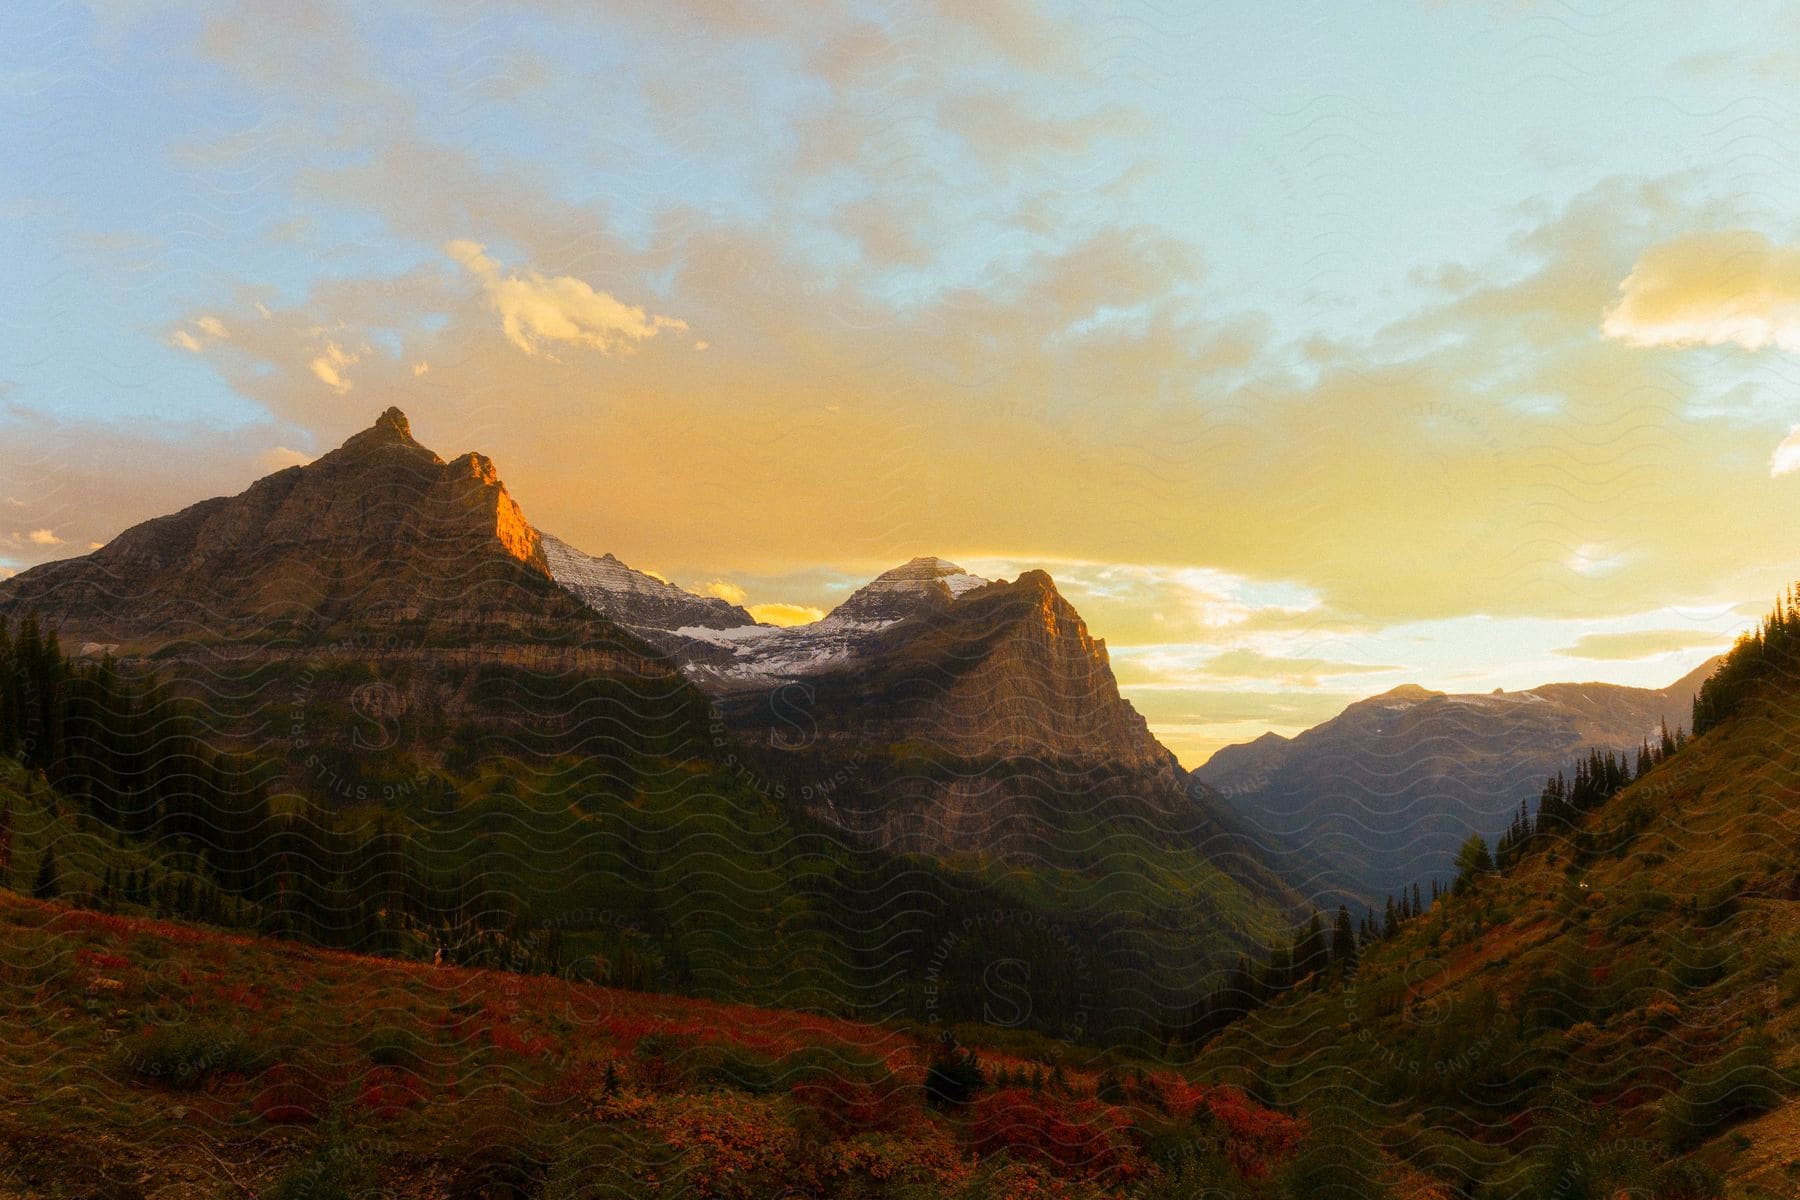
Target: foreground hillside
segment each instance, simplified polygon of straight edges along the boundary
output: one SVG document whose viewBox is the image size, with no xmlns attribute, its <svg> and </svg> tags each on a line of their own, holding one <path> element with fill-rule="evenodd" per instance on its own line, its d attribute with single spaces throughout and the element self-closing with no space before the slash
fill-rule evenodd
<svg viewBox="0 0 1800 1200">
<path fill-rule="evenodd" d="M 1197 1086 L 1175 1075 L 1121 1069 L 1046 1041 L 1019 1041 L 945 1069 L 933 1033 L 595 987 L 549 978 L 395 962 L 32 901 L 0 889 L 0 1196 L 182 1197 L 546 1197 L 607 1196 L 1078 1197 L 1215 1194 L 1300 1195 L 1319 1157 L 1303 1122 L 1258 1108 L 1233 1089 Z"/>
<path fill-rule="evenodd" d="M 1733 664 L 1763 662 L 1762 639 L 1749 639 L 1718 678 L 1749 679 L 1734 689 L 1729 715 L 1572 825 L 1544 822 L 1498 874 L 1480 869 L 1479 854 L 1455 894 L 1364 949 L 1355 971 L 1279 997 L 1216 1037 L 1200 1056 L 1203 1071 L 1241 1081 L 1266 1102 L 1294 1105 L 1435 1177 L 1461 1195 L 1497 1198 L 1650 1196 L 1673 1200 L 1720 1196 L 1762 1200 L 1800 1195 L 1800 1106 L 1795 1100 L 1800 1041 L 1800 819 L 1793 803 L 1800 774 L 1800 687 L 1790 666 L 1751 672 Z"/>
</svg>

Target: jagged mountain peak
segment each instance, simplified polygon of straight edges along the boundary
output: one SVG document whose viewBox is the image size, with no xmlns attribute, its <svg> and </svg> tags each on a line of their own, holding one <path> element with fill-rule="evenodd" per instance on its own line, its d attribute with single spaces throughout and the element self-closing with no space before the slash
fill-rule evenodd
<svg viewBox="0 0 1800 1200">
<path fill-rule="evenodd" d="M 408 418 L 398 407 L 388 407 L 371 425 L 348 438 L 336 449 L 316 460 L 309 468 L 365 462 L 398 452 L 405 457 L 439 465 L 444 461 L 435 453 L 414 440 Z"/>
<path fill-rule="evenodd" d="M 838 624 L 851 623 L 868 626 L 887 625 L 946 605 L 962 595 L 992 582 L 968 572 L 956 564 L 935 556 L 919 556 L 881 574 L 857 590 L 828 615 L 828 620 Z"/>
<path fill-rule="evenodd" d="M 405 413 L 390 407 L 369 426 L 317 460 L 264 477 L 236 496 L 211 498 L 129 528 L 92 554 L 51 563 L 16 576 L 0 589 L 0 608 L 33 604 L 56 609 L 72 627 L 92 630 L 93 640 L 156 642 L 176 631 L 258 627 L 271 622 L 318 628 L 365 610 L 408 616 L 467 613 L 522 582 L 517 572 L 549 582 L 538 533 L 511 497 L 490 458 L 472 451 L 449 463 L 413 439 Z"/>
<path fill-rule="evenodd" d="M 394 431 L 397 435 L 412 441 L 409 419 L 397 406 L 389 406 L 376 420 L 371 429 L 378 430 L 385 429 Z"/>
</svg>

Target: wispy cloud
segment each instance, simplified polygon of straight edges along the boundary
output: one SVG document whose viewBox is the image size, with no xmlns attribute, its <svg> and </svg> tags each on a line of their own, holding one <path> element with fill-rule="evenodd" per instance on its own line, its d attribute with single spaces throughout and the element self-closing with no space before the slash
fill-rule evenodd
<svg viewBox="0 0 1800 1200">
<path fill-rule="evenodd" d="M 327 341 L 321 351 L 309 364 L 311 372 L 317 379 L 339 395 L 351 391 L 352 383 L 344 374 L 344 369 L 360 361 L 360 355 L 349 353 L 337 341 Z"/>
<path fill-rule="evenodd" d="M 1686 650 L 1714 646 L 1722 649 L 1730 643 L 1730 638 L 1714 631 L 1687 629 L 1655 629 L 1629 632 L 1585 634 L 1571 645 L 1552 651 L 1561 656 L 1598 661 L 1635 661 Z"/>
</svg>

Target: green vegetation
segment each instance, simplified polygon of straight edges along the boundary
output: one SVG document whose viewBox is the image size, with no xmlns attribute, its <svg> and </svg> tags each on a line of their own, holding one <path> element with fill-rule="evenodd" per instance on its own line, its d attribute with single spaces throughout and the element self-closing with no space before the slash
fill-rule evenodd
<svg viewBox="0 0 1800 1200">
<path fill-rule="evenodd" d="M 0 632 L 0 803 L 14 796 L 19 816 L 0 838 L 7 882 L 104 911 L 180 918 L 330 947 L 822 1011 L 934 1022 L 1012 1022 L 1071 1040 L 1156 1046 L 1214 969 L 1244 950 L 1258 910 L 1206 860 L 1137 831 L 1075 822 L 1065 832 L 1070 863 L 1093 860 L 1096 870 L 1025 868 L 991 859 L 951 864 L 866 850 L 805 815 L 800 786 L 732 763 L 733 744 L 714 746 L 682 695 L 639 703 L 619 682 L 570 680 L 484 663 L 457 682 L 501 716 L 445 729 L 423 718 L 399 737 L 351 703 L 357 689 L 417 687 L 416 664 L 327 659 L 255 664 L 220 678 L 206 707 L 108 660 L 70 662 L 52 634 L 29 618 Z M 271 727 L 301 731 L 287 748 L 239 751 L 220 730 Z M 519 719 L 547 703 L 561 715 L 555 724 Z M 617 713 L 643 711 L 629 730 Z"/>
<path fill-rule="evenodd" d="M 1662 1200 L 1768 1200 L 1792 1194 L 1800 1163 L 1794 1099 L 1800 1086 L 1800 943 L 1790 912 L 1800 885 L 1788 848 L 1800 843 L 1789 806 L 1772 803 L 1800 772 L 1800 708 L 1791 679 L 1766 672 L 1699 738 L 1667 733 L 1645 742 L 1634 762 L 1598 751 L 1547 783 L 1536 814 L 1523 810 L 1493 856 L 1475 839 L 1464 848 L 1456 885 L 1420 914 L 1403 898 L 1382 937 L 1363 924 L 1354 969 L 1320 971 L 1306 985 L 1269 990 L 1265 972 L 1240 972 L 1240 988 L 1259 999 L 1221 1023 L 1196 1060 L 1208 1077 L 1237 1080 L 1265 1101 L 1291 1111 L 1326 1115 L 1350 1132 L 1345 1148 L 1378 1146 L 1399 1166 L 1455 1195 L 1494 1198 L 1649 1196 Z M 1766 663 L 1787 627 L 1785 616 L 1754 651 Z"/>
</svg>

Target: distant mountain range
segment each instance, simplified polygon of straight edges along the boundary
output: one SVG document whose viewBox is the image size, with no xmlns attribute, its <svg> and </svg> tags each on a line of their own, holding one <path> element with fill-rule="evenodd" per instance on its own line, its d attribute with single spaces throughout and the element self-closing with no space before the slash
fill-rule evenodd
<svg viewBox="0 0 1800 1200">
<path fill-rule="evenodd" d="M 1303 888 L 1347 888 L 1375 900 L 1428 878 L 1450 876 L 1456 848 L 1474 831 L 1493 841 L 1506 829 L 1523 800 L 1534 804 L 1548 774 L 1573 768 L 1575 757 L 1592 748 L 1631 752 L 1658 735 L 1665 720 L 1671 730 L 1688 724 L 1694 694 L 1716 664 L 1714 659 L 1660 690 L 1595 683 L 1560 683 L 1512 693 L 1446 694 L 1409 684 L 1349 706 L 1338 716 L 1290 739 L 1271 733 L 1246 744 L 1223 748 L 1195 772 L 1256 829 L 1266 853 L 1279 857 L 1284 847 L 1301 848 L 1320 860 L 1325 873 L 1318 879 L 1293 878 Z"/>
</svg>

